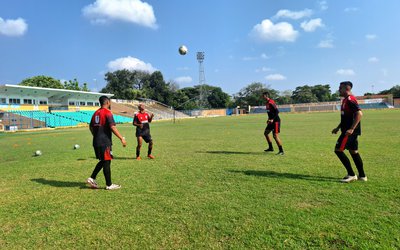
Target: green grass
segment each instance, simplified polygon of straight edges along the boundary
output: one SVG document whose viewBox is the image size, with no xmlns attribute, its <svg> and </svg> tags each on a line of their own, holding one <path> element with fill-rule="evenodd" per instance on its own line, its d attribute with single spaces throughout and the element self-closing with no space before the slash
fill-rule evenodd
<svg viewBox="0 0 400 250">
<path fill-rule="evenodd" d="M 96 163 L 91 145 L 91 136 L 88 128 L 7 134 L 0 134 L 0 222 L 0 249 L 91 249 L 227 249 L 310 249 L 400 249 L 400 110 L 364 111 L 359 147 L 369 181 L 344 184 L 338 182 L 346 173 L 333 151 L 337 136 L 329 133 L 339 123 L 339 113 L 282 114 L 282 138 L 286 156 L 263 153 L 266 143 L 263 134 L 266 119 L 264 115 L 182 120 L 176 123 L 160 122 L 152 124 L 155 160 L 133 161 L 136 144 L 133 127 L 129 125 L 117 126 L 129 143 L 125 149 L 115 139 L 113 151 L 116 158 L 111 165 L 113 182 L 123 185 L 121 190 L 110 191 L 88 189 L 84 182 L 91 173 Z M 43 153 L 41 157 L 33 157 L 33 152 L 39 148 Z M 97 181 L 104 187 L 104 177 L 101 171 Z M 144 145 L 141 156 L 145 156 L 148 145 Z M 79 144 L 81 149 L 73 150 L 73 144 Z"/>
</svg>

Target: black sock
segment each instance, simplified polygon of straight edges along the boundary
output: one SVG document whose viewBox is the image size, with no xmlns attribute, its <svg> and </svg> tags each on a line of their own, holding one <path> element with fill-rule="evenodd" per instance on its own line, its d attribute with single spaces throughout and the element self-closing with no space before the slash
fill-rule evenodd
<svg viewBox="0 0 400 250">
<path fill-rule="evenodd" d="M 363 166 L 363 162 L 359 154 L 360 153 L 355 153 L 357 154 L 351 154 L 351 155 L 356 166 L 360 177 L 364 177 L 366 176 L 364 172 Z"/>
<path fill-rule="evenodd" d="M 91 178 L 96 179 L 97 175 L 103 167 L 103 165 L 104 161 L 99 161 L 96 166 L 92 173 Z"/>
<path fill-rule="evenodd" d="M 283 147 L 282 146 L 278 146 L 279 148 L 279 152 L 283 152 Z"/>
<path fill-rule="evenodd" d="M 139 157 L 140 155 L 140 149 L 138 146 L 136 149 L 136 157 Z"/>
<path fill-rule="evenodd" d="M 148 155 L 151 155 L 152 149 L 152 144 L 149 144 L 148 151 Z"/>
<path fill-rule="evenodd" d="M 269 148 L 269 149 L 273 149 L 273 147 L 272 142 L 268 142 Z"/>
<path fill-rule="evenodd" d="M 103 170 L 103 171 L 105 178 L 106 181 L 106 185 L 109 186 L 112 184 L 111 179 L 111 171 L 110 166 L 111 162 L 109 159 L 108 161 L 104 161 Z"/>
<path fill-rule="evenodd" d="M 355 174 L 351 166 L 351 164 L 349 158 L 343 153 L 345 152 L 339 151 L 335 151 L 336 154 L 346 169 L 348 174 L 348 175 L 353 176 L 355 176 Z"/>
</svg>

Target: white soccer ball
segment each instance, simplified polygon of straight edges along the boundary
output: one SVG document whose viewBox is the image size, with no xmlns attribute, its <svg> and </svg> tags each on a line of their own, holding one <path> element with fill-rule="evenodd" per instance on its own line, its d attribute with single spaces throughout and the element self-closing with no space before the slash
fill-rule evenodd
<svg viewBox="0 0 400 250">
<path fill-rule="evenodd" d="M 178 50 L 181 55 L 183 55 L 187 54 L 188 50 L 186 46 L 184 45 L 183 45 L 179 47 L 179 50 Z"/>
<path fill-rule="evenodd" d="M 43 153 L 39 150 L 38 150 L 36 151 L 35 152 L 35 156 L 41 156 L 42 154 Z"/>
<path fill-rule="evenodd" d="M 74 149 L 79 149 L 81 147 L 77 144 L 75 144 L 74 147 Z"/>
</svg>

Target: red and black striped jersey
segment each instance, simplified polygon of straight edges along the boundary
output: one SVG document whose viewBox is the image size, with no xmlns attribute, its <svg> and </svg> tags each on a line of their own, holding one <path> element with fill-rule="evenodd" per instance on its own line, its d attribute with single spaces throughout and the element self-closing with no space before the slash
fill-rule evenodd
<svg viewBox="0 0 400 250">
<path fill-rule="evenodd" d="M 280 121 L 279 112 L 279 111 L 275 103 L 272 99 L 269 99 L 266 103 L 266 110 L 268 115 L 268 119 L 272 119 L 275 121 L 273 122 Z"/>
<path fill-rule="evenodd" d="M 143 128 L 141 129 L 147 129 L 149 128 L 149 124 L 151 121 L 151 116 L 146 112 L 140 113 L 142 112 L 137 112 L 136 114 L 135 112 L 133 123 L 139 124 L 143 124 Z M 139 127 L 136 128 L 140 129 Z"/>
<path fill-rule="evenodd" d="M 340 124 L 341 132 L 345 132 L 349 129 L 350 129 L 353 123 L 355 115 L 355 113 L 361 110 L 356 99 L 353 95 L 349 95 L 342 100 L 341 111 L 341 122 Z M 361 133 L 361 121 L 354 130 L 353 134 L 360 135 Z"/>
<path fill-rule="evenodd" d="M 112 144 L 112 134 L 111 127 L 116 125 L 111 111 L 105 108 L 99 108 L 93 115 L 90 124 L 91 129 L 93 133 L 93 146 L 97 147 L 106 145 L 107 146 L 113 145 Z"/>
</svg>

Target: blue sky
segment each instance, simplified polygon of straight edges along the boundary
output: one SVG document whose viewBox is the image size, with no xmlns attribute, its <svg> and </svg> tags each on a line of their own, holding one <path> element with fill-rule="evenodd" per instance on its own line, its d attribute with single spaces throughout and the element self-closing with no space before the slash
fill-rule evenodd
<svg viewBox="0 0 400 250">
<path fill-rule="evenodd" d="M 152 71 L 160 69 L 166 81 L 174 80 L 181 87 L 197 85 L 199 81 L 197 51 L 205 51 L 204 69 L 207 84 L 221 87 L 225 92 L 233 94 L 252 82 L 262 82 L 280 91 L 291 90 L 300 85 L 330 84 L 334 91 L 340 81 L 351 80 L 354 84 L 353 92 L 358 95 L 368 92 L 384 90 L 400 83 L 400 31 L 400 0 L 320 0 L 316 1 L 274 0 L 205 0 L 199 1 L 163 0 L 0 0 L 0 84 L 17 84 L 26 78 L 38 75 L 47 75 L 62 80 L 76 79 L 80 82 L 87 82 L 92 90 L 96 91 L 105 86 L 104 76 L 106 72 L 124 68 Z M 186 45 L 190 51 L 185 57 L 178 54 L 179 45 Z"/>
</svg>

